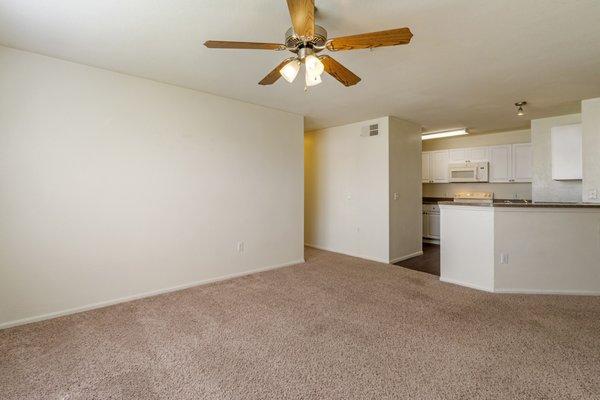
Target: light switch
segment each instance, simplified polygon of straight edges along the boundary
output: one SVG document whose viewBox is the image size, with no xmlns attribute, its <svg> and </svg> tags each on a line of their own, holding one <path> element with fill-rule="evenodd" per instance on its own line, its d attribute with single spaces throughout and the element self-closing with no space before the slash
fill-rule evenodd
<svg viewBox="0 0 600 400">
<path fill-rule="evenodd" d="M 508 264 L 508 254 L 506 253 L 501 253 L 500 256 L 500 264 Z"/>
</svg>

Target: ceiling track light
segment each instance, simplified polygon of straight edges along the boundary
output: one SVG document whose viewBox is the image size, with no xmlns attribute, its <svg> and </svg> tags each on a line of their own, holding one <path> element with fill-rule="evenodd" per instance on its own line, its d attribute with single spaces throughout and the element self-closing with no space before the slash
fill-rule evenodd
<svg viewBox="0 0 600 400">
<path fill-rule="evenodd" d="M 458 129 L 446 131 L 437 132 L 425 133 L 422 134 L 422 140 L 426 140 L 442 138 L 457 136 L 460 136 L 469 134 L 469 133 L 466 128 L 462 128 L 464 129 Z"/>
<path fill-rule="evenodd" d="M 522 101 L 515 103 L 515 106 L 518 107 L 517 112 L 517 116 L 521 116 L 525 115 L 525 112 L 523 108 L 528 103 L 525 101 Z"/>
</svg>

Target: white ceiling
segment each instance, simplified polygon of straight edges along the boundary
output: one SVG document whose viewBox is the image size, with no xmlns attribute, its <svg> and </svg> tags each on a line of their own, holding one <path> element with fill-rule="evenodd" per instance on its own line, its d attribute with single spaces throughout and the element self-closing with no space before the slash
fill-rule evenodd
<svg viewBox="0 0 600 400">
<path fill-rule="evenodd" d="M 1 0 L 0 5 L 0 44 L 208 92 L 305 115 L 307 129 L 331 126 L 388 115 L 392 115 L 419 123 L 429 130 L 466 126 L 477 132 L 527 127 L 530 119 L 579 111 L 579 100 L 600 95 L 600 1 L 596 0 L 317 0 L 317 22 L 328 30 L 330 37 L 408 26 L 415 33 L 411 45 L 376 49 L 334 53 L 334 57 L 363 79 L 356 87 L 346 88 L 330 77 L 306 94 L 300 78 L 292 86 L 282 79 L 272 86 L 261 87 L 256 83 L 288 54 L 281 52 L 207 49 L 201 44 L 207 39 L 281 42 L 290 22 L 285 0 L 278 0 Z M 527 117 L 516 117 L 513 102 L 526 99 L 530 104 Z"/>
</svg>

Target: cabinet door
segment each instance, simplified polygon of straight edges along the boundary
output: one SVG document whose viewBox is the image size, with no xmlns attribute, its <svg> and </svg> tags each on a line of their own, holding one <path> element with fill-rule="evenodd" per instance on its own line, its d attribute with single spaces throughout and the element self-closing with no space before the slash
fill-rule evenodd
<svg viewBox="0 0 600 400">
<path fill-rule="evenodd" d="M 523 143 L 521 144 L 514 144 L 512 147 L 512 166 L 513 178 L 515 182 L 532 182 L 532 147 L 530 143 Z"/>
<path fill-rule="evenodd" d="M 481 161 L 488 161 L 489 159 L 489 148 L 487 147 L 480 147 L 478 148 L 472 148 L 466 149 L 466 156 L 467 160 L 472 162 Z"/>
<path fill-rule="evenodd" d="M 467 159 L 467 149 L 453 149 L 449 150 L 449 162 L 452 163 L 456 163 L 465 162 Z"/>
<path fill-rule="evenodd" d="M 582 180 L 582 135 L 581 124 L 572 125 L 560 126 L 551 128 L 551 167 L 553 180 Z"/>
<path fill-rule="evenodd" d="M 440 214 L 438 213 L 430 213 L 428 216 L 428 237 L 435 239 L 439 239 L 440 237 Z"/>
<path fill-rule="evenodd" d="M 512 182 L 512 145 L 501 145 L 499 146 L 493 146 L 490 148 L 489 182 Z"/>
<path fill-rule="evenodd" d="M 424 237 L 428 237 L 429 235 L 429 223 L 428 214 L 425 212 L 423 212 L 422 217 L 422 236 Z"/>
<path fill-rule="evenodd" d="M 429 183 L 431 179 L 431 171 L 430 167 L 431 163 L 431 153 L 427 152 L 423 152 L 422 155 L 422 182 L 425 183 Z"/>
<path fill-rule="evenodd" d="M 448 175 L 449 153 L 446 149 L 445 151 L 437 151 L 431 152 L 431 179 L 436 183 L 448 183 Z"/>
</svg>

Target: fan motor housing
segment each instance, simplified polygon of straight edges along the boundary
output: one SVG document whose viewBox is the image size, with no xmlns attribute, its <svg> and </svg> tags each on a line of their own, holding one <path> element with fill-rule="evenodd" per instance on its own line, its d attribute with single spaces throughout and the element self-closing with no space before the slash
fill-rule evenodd
<svg viewBox="0 0 600 400">
<path fill-rule="evenodd" d="M 327 31 L 322 27 L 318 25 L 315 25 L 314 34 L 310 40 L 306 42 L 296 35 L 292 27 L 287 30 L 285 36 L 285 44 L 288 49 L 293 52 L 297 53 L 301 47 L 305 47 L 307 45 L 311 47 L 317 47 L 314 49 L 316 53 L 322 49 L 318 49 L 318 47 L 324 47 L 327 41 Z"/>
</svg>

